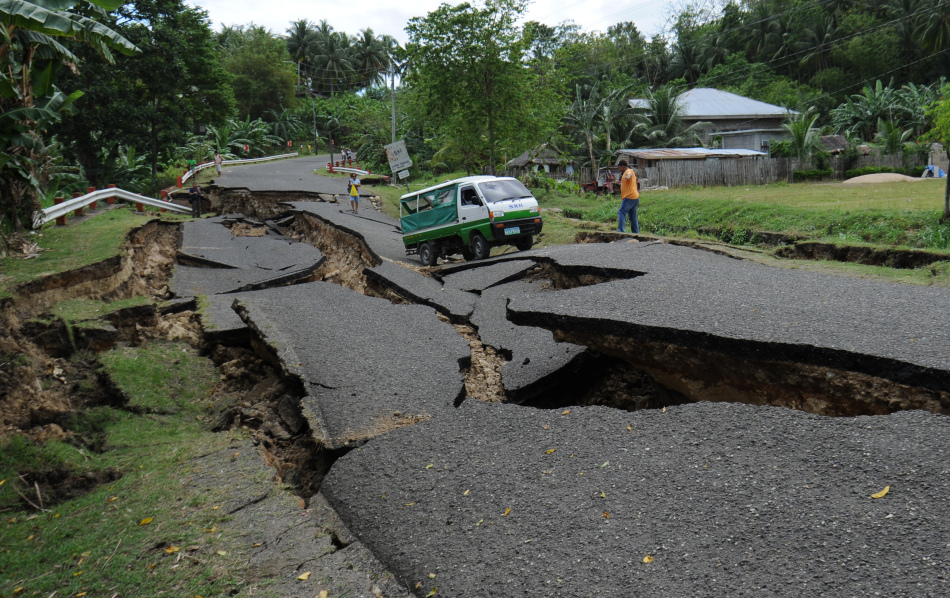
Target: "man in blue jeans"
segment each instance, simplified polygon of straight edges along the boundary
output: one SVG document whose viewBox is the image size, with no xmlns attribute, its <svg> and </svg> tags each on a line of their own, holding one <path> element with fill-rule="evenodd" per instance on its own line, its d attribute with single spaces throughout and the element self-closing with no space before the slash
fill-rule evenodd
<svg viewBox="0 0 950 598">
<path fill-rule="evenodd" d="M 621 196 L 622 200 L 618 213 L 618 232 L 625 232 L 625 220 L 629 218 L 631 225 L 631 232 L 635 234 L 639 233 L 639 226 L 637 213 L 639 205 L 639 196 L 637 178 L 633 170 L 629 169 L 626 161 L 622 160 L 618 164 L 621 174 Z"/>
</svg>

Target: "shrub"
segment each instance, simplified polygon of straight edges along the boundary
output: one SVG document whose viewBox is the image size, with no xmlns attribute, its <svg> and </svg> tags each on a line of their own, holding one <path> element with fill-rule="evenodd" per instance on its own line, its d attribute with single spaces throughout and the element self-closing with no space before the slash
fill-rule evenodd
<svg viewBox="0 0 950 598">
<path fill-rule="evenodd" d="M 812 169 L 808 170 L 793 171 L 793 180 L 797 182 L 819 180 L 832 175 L 834 171 L 831 169 Z"/>
<path fill-rule="evenodd" d="M 567 218 L 582 219 L 584 218 L 584 214 L 582 211 L 574 209 L 567 208 L 562 211 L 563 216 Z"/>
</svg>

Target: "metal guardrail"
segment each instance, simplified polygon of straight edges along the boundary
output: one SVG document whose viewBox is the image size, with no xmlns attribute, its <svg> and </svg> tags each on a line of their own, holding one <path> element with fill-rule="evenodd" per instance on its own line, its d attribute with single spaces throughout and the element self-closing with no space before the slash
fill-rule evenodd
<svg viewBox="0 0 950 598">
<path fill-rule="evenodd" d="M 191 214 L 191 208 L 178 205 L 170 202 L 144 196 L 116 188 L 108 188 L 106 189 L 98 190 L 39 211 L 34 214 L 34 228 L 38 228 L 43 225 L 58 218 L 64 217 L 73 211 L 81 209 L 92 203 L 108 199 L 113 197 L 134 203 L 146 205 L 182 213 Z"/>
<path fill-rule="evenodd" d="M 329 172 L 333 172 L 350 173 L 354 173 L 360 176 L 370 175 L 369 171 L 361 169 L 349 167 L 338 167 L 329 165 L 326 167 Z"/>
<path fill-rule="evenodd" d="M 298 152 L 252 159 L 246 159 L 224 160 L 221 165 L 246 164 L 296 157 L 300 154 Z M 190 178 L 200 171 L 214 166 L 214 162 L 212 161 L 198 165 L 194 168 L 189 170 L 181 177 L 182 183 L 186 182 Z"/>
</svg>

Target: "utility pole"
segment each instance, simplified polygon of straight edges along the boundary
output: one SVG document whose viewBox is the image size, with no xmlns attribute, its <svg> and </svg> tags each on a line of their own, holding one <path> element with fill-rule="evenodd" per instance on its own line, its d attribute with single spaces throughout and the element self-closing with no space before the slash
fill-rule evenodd
<svg viewBox="0 0 950 598">
<path fill-rule="evenodd" d="M 392 113 L 391 124 L 391 143 L 395 143 L 396 139 L 396 128 L 395 93 L 395 65 L 391 58 L 391 109 Z"/>
</svg>

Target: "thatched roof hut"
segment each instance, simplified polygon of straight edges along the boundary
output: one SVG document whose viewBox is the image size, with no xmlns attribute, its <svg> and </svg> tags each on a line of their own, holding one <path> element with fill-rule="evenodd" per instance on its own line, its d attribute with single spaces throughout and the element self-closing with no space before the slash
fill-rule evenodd
<svg viewBox="0 0 950 598">
<path fill-rule="evenodd" d="M 846 137 L 842 135 L 826 135 L 822 136 L 819 136 L 818 141 L 824 151 L 832 155 L 841 153 L 847 150 L 850 145 Z"/>
</svg>

